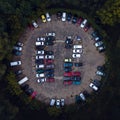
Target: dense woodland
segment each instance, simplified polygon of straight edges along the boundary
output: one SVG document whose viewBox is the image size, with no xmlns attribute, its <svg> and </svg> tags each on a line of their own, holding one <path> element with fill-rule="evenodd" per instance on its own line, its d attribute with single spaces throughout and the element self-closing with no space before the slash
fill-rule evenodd
<svg viewBox="0 0 120 120">
<path fill-rule="evenodd" d="M 22 120 L 27 119 L 31 120 L 35 119 L 54 120 L 78 120 L 82 119 L 87 120 L 93 119 L 94 120 L 98 119 L 101 120 L 120 120 L 120 88 L 119 90 L 120 82 L 120 73 L 119 75 L 120 67 L 120 35 L 119 31 L 120 25 L 120 0 L 0 0 L 0 59 L 0 116 L 0 120 Z M 105 41 L 107 49 L 106 52 L 107 60 L 106 64 L 107 70 L 107 77 L 103 80 L 103 84 L 100 91 L 96 94 L 94 94 L 88 99 L 87 103 L 78 105 L 78 104 L 67 106 L 63 109 L 59 109 L 47 107 L 43 104 L 35 100 L 31 100 L 30 98 L 26 96 L 17 84 L 15 76 L 12 72 L 9 67 L 9 62 L 12 58 L 11 50 L 13 46 L 19 38 L 22 33 L 33 19 L 36 20 L 43 12 L 48 11 L 52 8 L 55 14 L 58 8 L 64 9 L 68 9 L 80 11 L 88 15 L 93 21 L 93 22 L 99 26 L 99 28 L 104 30 L 106 34 Z"/>
</svg>

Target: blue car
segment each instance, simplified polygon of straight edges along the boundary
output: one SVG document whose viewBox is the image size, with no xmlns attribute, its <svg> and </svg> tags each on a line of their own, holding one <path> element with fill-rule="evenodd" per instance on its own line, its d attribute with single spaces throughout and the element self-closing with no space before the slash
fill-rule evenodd
<svg viewBox="0 0 120 120">
<path fill-rule="evenodd" d="M 67 72 L 73 71 L 72 70 L 72 68 L 70 67 L 64 67 L 64 71 Z"/>
<path fill-rule="evenodd" d="M 73 84 L 76 85 L 80 85 L 82 83 L 79 81 L 73 81 Z"/>
<path fill-rule="evenodd" d="M 72 67 L 73 65 L 73 63 L 71 62 L 65 62 L 64 65 L 64 67 Z"/>
<path fill-rule="evenodd" d="M 72 17 L 72 15 L 73 14 L 69 13 L 68 12 L 66 20 L 69 21 L 71 21 Z"/>
</svg>

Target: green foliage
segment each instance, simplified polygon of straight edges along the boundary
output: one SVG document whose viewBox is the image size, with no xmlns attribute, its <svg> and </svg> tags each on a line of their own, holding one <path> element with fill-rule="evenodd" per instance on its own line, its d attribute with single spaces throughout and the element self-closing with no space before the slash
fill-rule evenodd
<svg viewBox="0 0 120 120">
<path fill-rule="evenodd" d="M 8 87 L 7 88 L 12 95 L 20 96 L 18 95 L 22 94 L 22 89 L 21 91 L 20 87 L 16 81 L 15 75 L 11 72 L 7 75 L 7 77 L 6 78 L 8 83 Z"/>
<path fill-rule="evenodd" d="M 112 25 L 119 23 L 120 23 L 120 0 L 107 0 L 103 7 L 98 11 L 97 12 L 97 13 L 99 16 L 103 24 Z"/>
<path fill-rule="evenodd" d="M 49 107 L 47 108 L 48 114 L 52 117 L 56 117 L 60 116 L 61 112 L 62 113 L 61 109 L 59 109 L 55 107 Z"/>
</svg>

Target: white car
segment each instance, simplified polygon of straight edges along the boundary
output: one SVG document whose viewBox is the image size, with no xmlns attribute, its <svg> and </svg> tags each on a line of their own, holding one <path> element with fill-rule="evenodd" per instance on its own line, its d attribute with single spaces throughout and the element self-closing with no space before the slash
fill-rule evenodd
<svg viewBox="0 0 120 120">
<path fill-rule="evenodd" d="M 83 93 L 80 93 L 80 97 L 84 102 L 86 99 Z"/>
<path fill-rule="evenodd" d="M 23 43 L 21 42 L 17 42 L 17 45 L 21 47 L 23 47 Z"/>
<path fill-rule="evenodd" d="M 60 108 L 60 100 L 58 98 L 56 101 L 56 107 L 59 108 Z"/>
<path fill-rule="evenodd" d="M 57 35 L 53 32 L 48 32 L 50 33 L 46 33 L 46 36 L 53 36 Z"/>
<path fill-rule="evenodd" d="M 81 49 L 82 47 L 82 45 L 74 45 L 73 48 L 76 49 Z"/>
<path fill-rule="evenodd" d="M 61 102 L 61 106 L 64 106 L 65 102 L 65 100 L 63 98 L 59 101 Z"/>
<path fill-rule="evenodd" d="M 44 55 L 45 51 L 43 50 L 39 50 L 35 52 L 37 53 L 35 54 L 39 54 Z"/>
<path fill-rule="evenodd" d="M 80 58 L 82 56 L 79 54 L 73 54 L 72 57 L 75 58 Z"/>
<path fill-rule="evenodd" d="M 40 59 L 44 59 L 44 55 L 36 55 L 36 60 Z"/>
<path fill-rule="evenodd" d="M 90 83 L 89 87 L 96 91 L 98 90 L 98 87 L 92 83 Z"/>
<path fill-rule="evenodd" d="M 22 47 L 14 46 L 13 49 L 18 51 L 22 51 Z"/>
<path fill-rule="evenodd" d="M 38 41 L 34 44 L 37 46 L 41 46 L 39 45 L 43 46 L 44 44 L 44 42 L 43 41 L 39 42 Z"/>
<path fill-rule="evenodd" d="M 55 99 L 53 97 L 50 101 L 50 106 L 54 106 L 55 104 Z"/>
<path fill-rule="evenodd" d="M 64 62 L 71 62 L 73 60 L 70 58 L 66 58 L 65 57 Z"/>
<path fill-rule="evenodd" d="M 38 24 L 34 21 L 32 23 L 34 27 L 34 28 L 38 28 Z"/>
<path fill-rule="evenodd" d="M 49 23 L 51 20 L 51 18 L 49 13 L 46 13 L 46 19 Z"/>
<path fill-rule="evenodd" d="M 44 64 L 40 64 L 42 65 L 36 65 L 37 70 L 39 68 L 44 68 L 45 67 Z"/>
<path fill-rule="evenodd" d="M 100 46 L 104 44 L 102 43 L 104 42 L 100 41 L 95 43 L 95 47 L 99 47 Z"/>
<path fill-rule="evenodd" d="M 44 37 L 40 37 L 39 39 L 39 37 L 35 40 L 38 42 L 42 42 L 43 41 L 44 43 L 45 39 Z"/>
<path fill-rule="evenodd" d="M 42 77 L 44 78 L 37 79 L 37 82 L 40 83 L 44 83 L 46 80 L 46 78 Z"/>
<path fill-rule="evenodd" d="M 44 73 L 38 74 L 37 72 L 36 76 L 37 78 L 41 77 L 45 77 L 45 74 Z"/>
<path fill-rule="evenodd" d="M 82 53 L 82 49 L 73 49 L 73 53 Z"/>
<path fill-rule="evenodd" d="M 45 59 L 54 59 L 54 55 L 45 55 Z"/>
<path fill-rule="evenodd" d="M 84 28 L 87 23 L 87 19 L 84 19 L 80 26 L 82 28 Z"/>
<path fill-rule="evenodd" d="M 96 73 L 96 75 L 103 76 L 105 76 L 105 73 L 101 71 L 97 70 Z"/>
<path fill-rule="evenodd" d="M 62 15 L 62 20 L 63 22 L 66 21 L 66 12 L 63 12 Z"/>
</svg>

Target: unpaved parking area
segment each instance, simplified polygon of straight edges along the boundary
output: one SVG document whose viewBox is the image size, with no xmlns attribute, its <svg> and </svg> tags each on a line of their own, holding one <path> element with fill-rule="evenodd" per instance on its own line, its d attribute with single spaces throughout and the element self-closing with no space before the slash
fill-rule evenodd
<svg viewBox="0 0 120 120">
<path fill-rule="evenodd" d="M 59 98 L 57 99 L 63 98 L 65 99 L 65 103 L 70 103 L 74 102 L 74 96 L 80 93 L 81 91 L 86 90 L 89 92 L 92 90 L 89 88 L 89 84 L 91 80 L 91 79 L 98 78 L 95 74 L 97 65 L 101 65 L 104 64 L 104 57 L 103 53 L 101 54 L 97 51 L 94 45 L 94 41 L 92 40 L 91 39 L 90 30 L 86 33 L 79 27 L 71 23 L 59 21 L 54 18 L 53 17 L 52 22 L 43 23 L 39 22 L 38 22 L 40 26 L 39 28 L 32 30 L 27 29 L 25 34 L 21 37 L 20 41 L 24 41 L 23 54 L 21 57 L 22 65 L 22 69 L 24 70 L 24 74 L 29 78 L 28 84 L 38 93 L 37 98 L 38 99 L 48 103 L 51 98 Z M 35 74 L 36 74 L 35 69 L 35 42 L 37 37 L 41 37 L 46 35 L 44 34 L 48 32 L 55 32 L 56 34 L 56 39 L 55 44 L 51 47 L 46 48 L 46 49 L 50 49 L 54 51 L 55 59 L 55 82 L 53 83 L 48 83 L 46 82 L 42 84 L 38 84 L 36 81 Z M 73 71 L 77 70 L 81 72 L 81 85 L 74 85 L 64 86 L 63 83 L 63 72 L 64 74 L 63 68 L 63 64 L 64 58 L 72 58 L 72 49 L 65 49 L 64 46 L 64 42 L 67 36 L 71 35 L 74 40 L 76 35 L 80 35 L 82 39 L 83 51 L 81 58 L 77 61 L 83 62 L 83 66 L 78 68 L 73 67 Z M 74 59 L 71 60 L 74 61 Z"/>
</svg>

